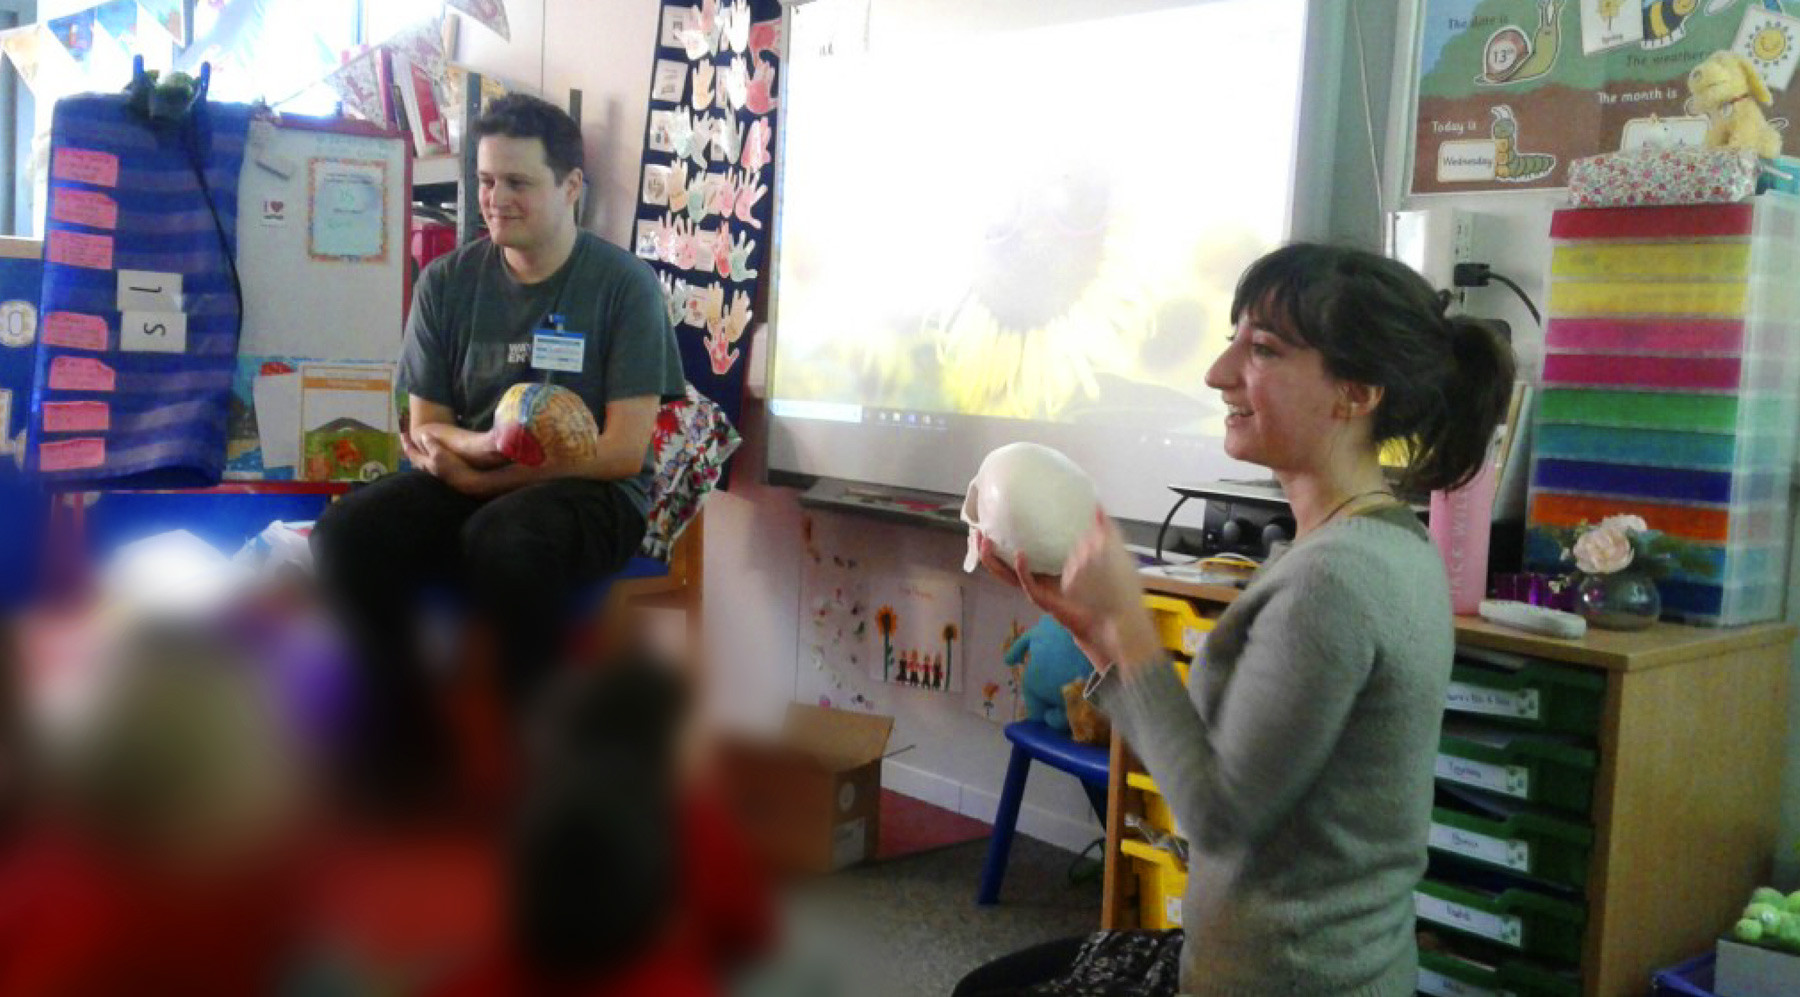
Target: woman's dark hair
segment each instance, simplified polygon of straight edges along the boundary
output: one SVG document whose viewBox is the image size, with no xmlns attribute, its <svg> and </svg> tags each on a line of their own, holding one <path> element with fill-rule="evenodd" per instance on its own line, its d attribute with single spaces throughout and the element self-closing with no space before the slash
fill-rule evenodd
<svg viewBox="0 0 1800 997">
<path fill-rule="evenodd" d="M 1401 484 L 1409 490 L 1425 491 L 1456 488 L 1474 477 L 1486 459 L 1493 436 L 1509 402 L 1516 369 L 1511 347 L 1488 326 L 1471 318 L 1445 316 L 1444 302 L 1417 272 L 1394 260 L 1356 249 L 1297 242 L 1267 254 L 1252 264 L 1239 280 L 1229 315 L 1234 326 L 1244 314 L 1271 333 L 1319 351 L 1332 377 L 1382 388 L 1382 398 L 1374 413 L 1373 442 L 1378 446 L 1398 439 L 1408 445 L 1410 459 Z"/>
<path fill-rule="evenodd" d="M 584 152 L 579 125 L 562 109 L 544 100 L 525 94 L 510 94 L 494 100 L 476 121 L 471 131 L 476 140 L 491 136 L 501 136 L 520 139 L 535 138 L 540 140 L 545 150 L 545 157 L 557 183 L 561 183 L 571 171 L 584 167 Z"/>
</svg>

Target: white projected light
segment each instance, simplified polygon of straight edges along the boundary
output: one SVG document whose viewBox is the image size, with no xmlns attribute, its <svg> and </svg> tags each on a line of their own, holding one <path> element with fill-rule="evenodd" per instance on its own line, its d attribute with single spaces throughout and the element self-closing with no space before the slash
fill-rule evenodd
<svg viewBox="0 0 1800 997">
<path fill-rule="evenodd" d="M 1149 3 L 910 0 L 814 0 L 791 8 L 782 108 L 769 462 L 773 470 L 959 493 L 988 449 L 1020 440 L 1064 450 L 1096 478 L 1110 512 L 1134 518 L 1161 518 L 1169 480 L 1257 474 L 1222 454 L 1223 412 L 1203 375 L 1223 347 L 1233 286 L 1247 264 L 1294 234 L 1293 205 L 1308 7 L 1304 0 L 1225 0 Z M 930 413 L 947 418 L 917 421 L 870 417 L 871 412 Z"/>
</svg>

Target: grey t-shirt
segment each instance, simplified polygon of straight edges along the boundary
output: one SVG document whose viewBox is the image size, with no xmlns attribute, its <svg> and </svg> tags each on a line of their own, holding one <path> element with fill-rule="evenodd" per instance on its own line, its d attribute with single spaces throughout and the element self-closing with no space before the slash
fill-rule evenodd
<svg viewBox="0 0 1800 997">
<path fill-rule="evenodd" d="M 490 429 L 497 404 L 507 389 L 520 382 L 541 381 L 571 388 L 586 402 L 603 430 L 608 401 L 652 395 L 664 402 L 684 397 L 684 379 L 677 342 L 667 317 L 660 283 L 646 264 L 588 231 L 580 231 L 569 259 L 552 277 L 535 284 L 521 284 L 504 263 L 502 250 L 486 239 L 474 242 L 430 264 L 417 282 L 399 369 L 400 384 L 408 393 L 453 409 L 458 426 L 479 432 Z M 531 367 L 533 340 L 552 314 L 563 316 L 563 332 L 584 335 L 582 372 L 544 371 Z M 641 514 L 648 510 L 653 455 L 647 447 L 641 473 L 617 482 Z"/>
</svg>

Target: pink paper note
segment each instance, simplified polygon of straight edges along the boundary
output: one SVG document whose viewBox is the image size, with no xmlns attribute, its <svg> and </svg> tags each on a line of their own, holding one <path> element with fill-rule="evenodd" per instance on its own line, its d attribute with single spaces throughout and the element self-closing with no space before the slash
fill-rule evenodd
<svg viewBox="0 0 1800 997">
<path fill-rule="evenodd" d="M 52 196 L 51 217 L 55 220 L 97 228 L 112 229 L 117 227 L 118 205 L 109 197 L 99 192 L 71 189 L 58 189 Z"/>
<path fill-rule="evenodd" d="M 112 368 L 97 360 L 83 357 L 60 356 L 52 359 L 48 379 L 49 389 L 64 391 L 94 391 L 109 392 L 115 389 L 116 375 Z"/>
<path fill-rule="evenodd" d="M 107 432 L 110 428 L 110 406 L 107 402 L 91 401 L 48 402 L 43 405 L 43 430 L 50 433 L 71 432 Z"/>
<path fill-rule="evenodd" d="M 113 266 L 113 237 L 106 235 L 95 235 L 62 231 L 52 231 L 49 236 L 46 258 L 53 263 L 103 270 L 111 270 Z"/>
<path fill-rule="evenodd" d="M 39 445 L 39 465 L 41 470 L 50 472 L 94 468 L 104 465 L 106 456 L 104 438 L 90 437 L 45 443 Z"/>
<path fill-rule="evenodd" d="M 42 336 L 44 344 L 63 348 L 96 351 L 106 351 L 109 343 L 109 330 L 106 321 L 98 316 L 79 313 L 58 311 L 49 313 L 44 320 Z"/>
<path fill-rule="evenodd" d="M 57 150 L 54 156 L 52 172 L 53 178 L 110 187 L 117 186 L 119 170 L 119 158 L 115 155 L 103 152 L 65 147 Z"/>
</svg>

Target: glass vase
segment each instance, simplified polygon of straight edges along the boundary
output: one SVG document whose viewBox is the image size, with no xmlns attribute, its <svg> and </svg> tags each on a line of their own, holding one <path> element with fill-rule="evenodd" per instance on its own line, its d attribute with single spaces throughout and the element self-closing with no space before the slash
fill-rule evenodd
<svg viewBox="0 0 1800 997">
<path fill-rule="evenodd" d="M 1658 620 L 1662 609 L 1660 594 L 1652 578 L 1644 572 L 1627 569 L 1616 573 L 1585 575 L 1577 588 L 1576 611 L 1594 627 L 1613 630 L 1631 631 L 1646 629 Z"/>
</svg>

